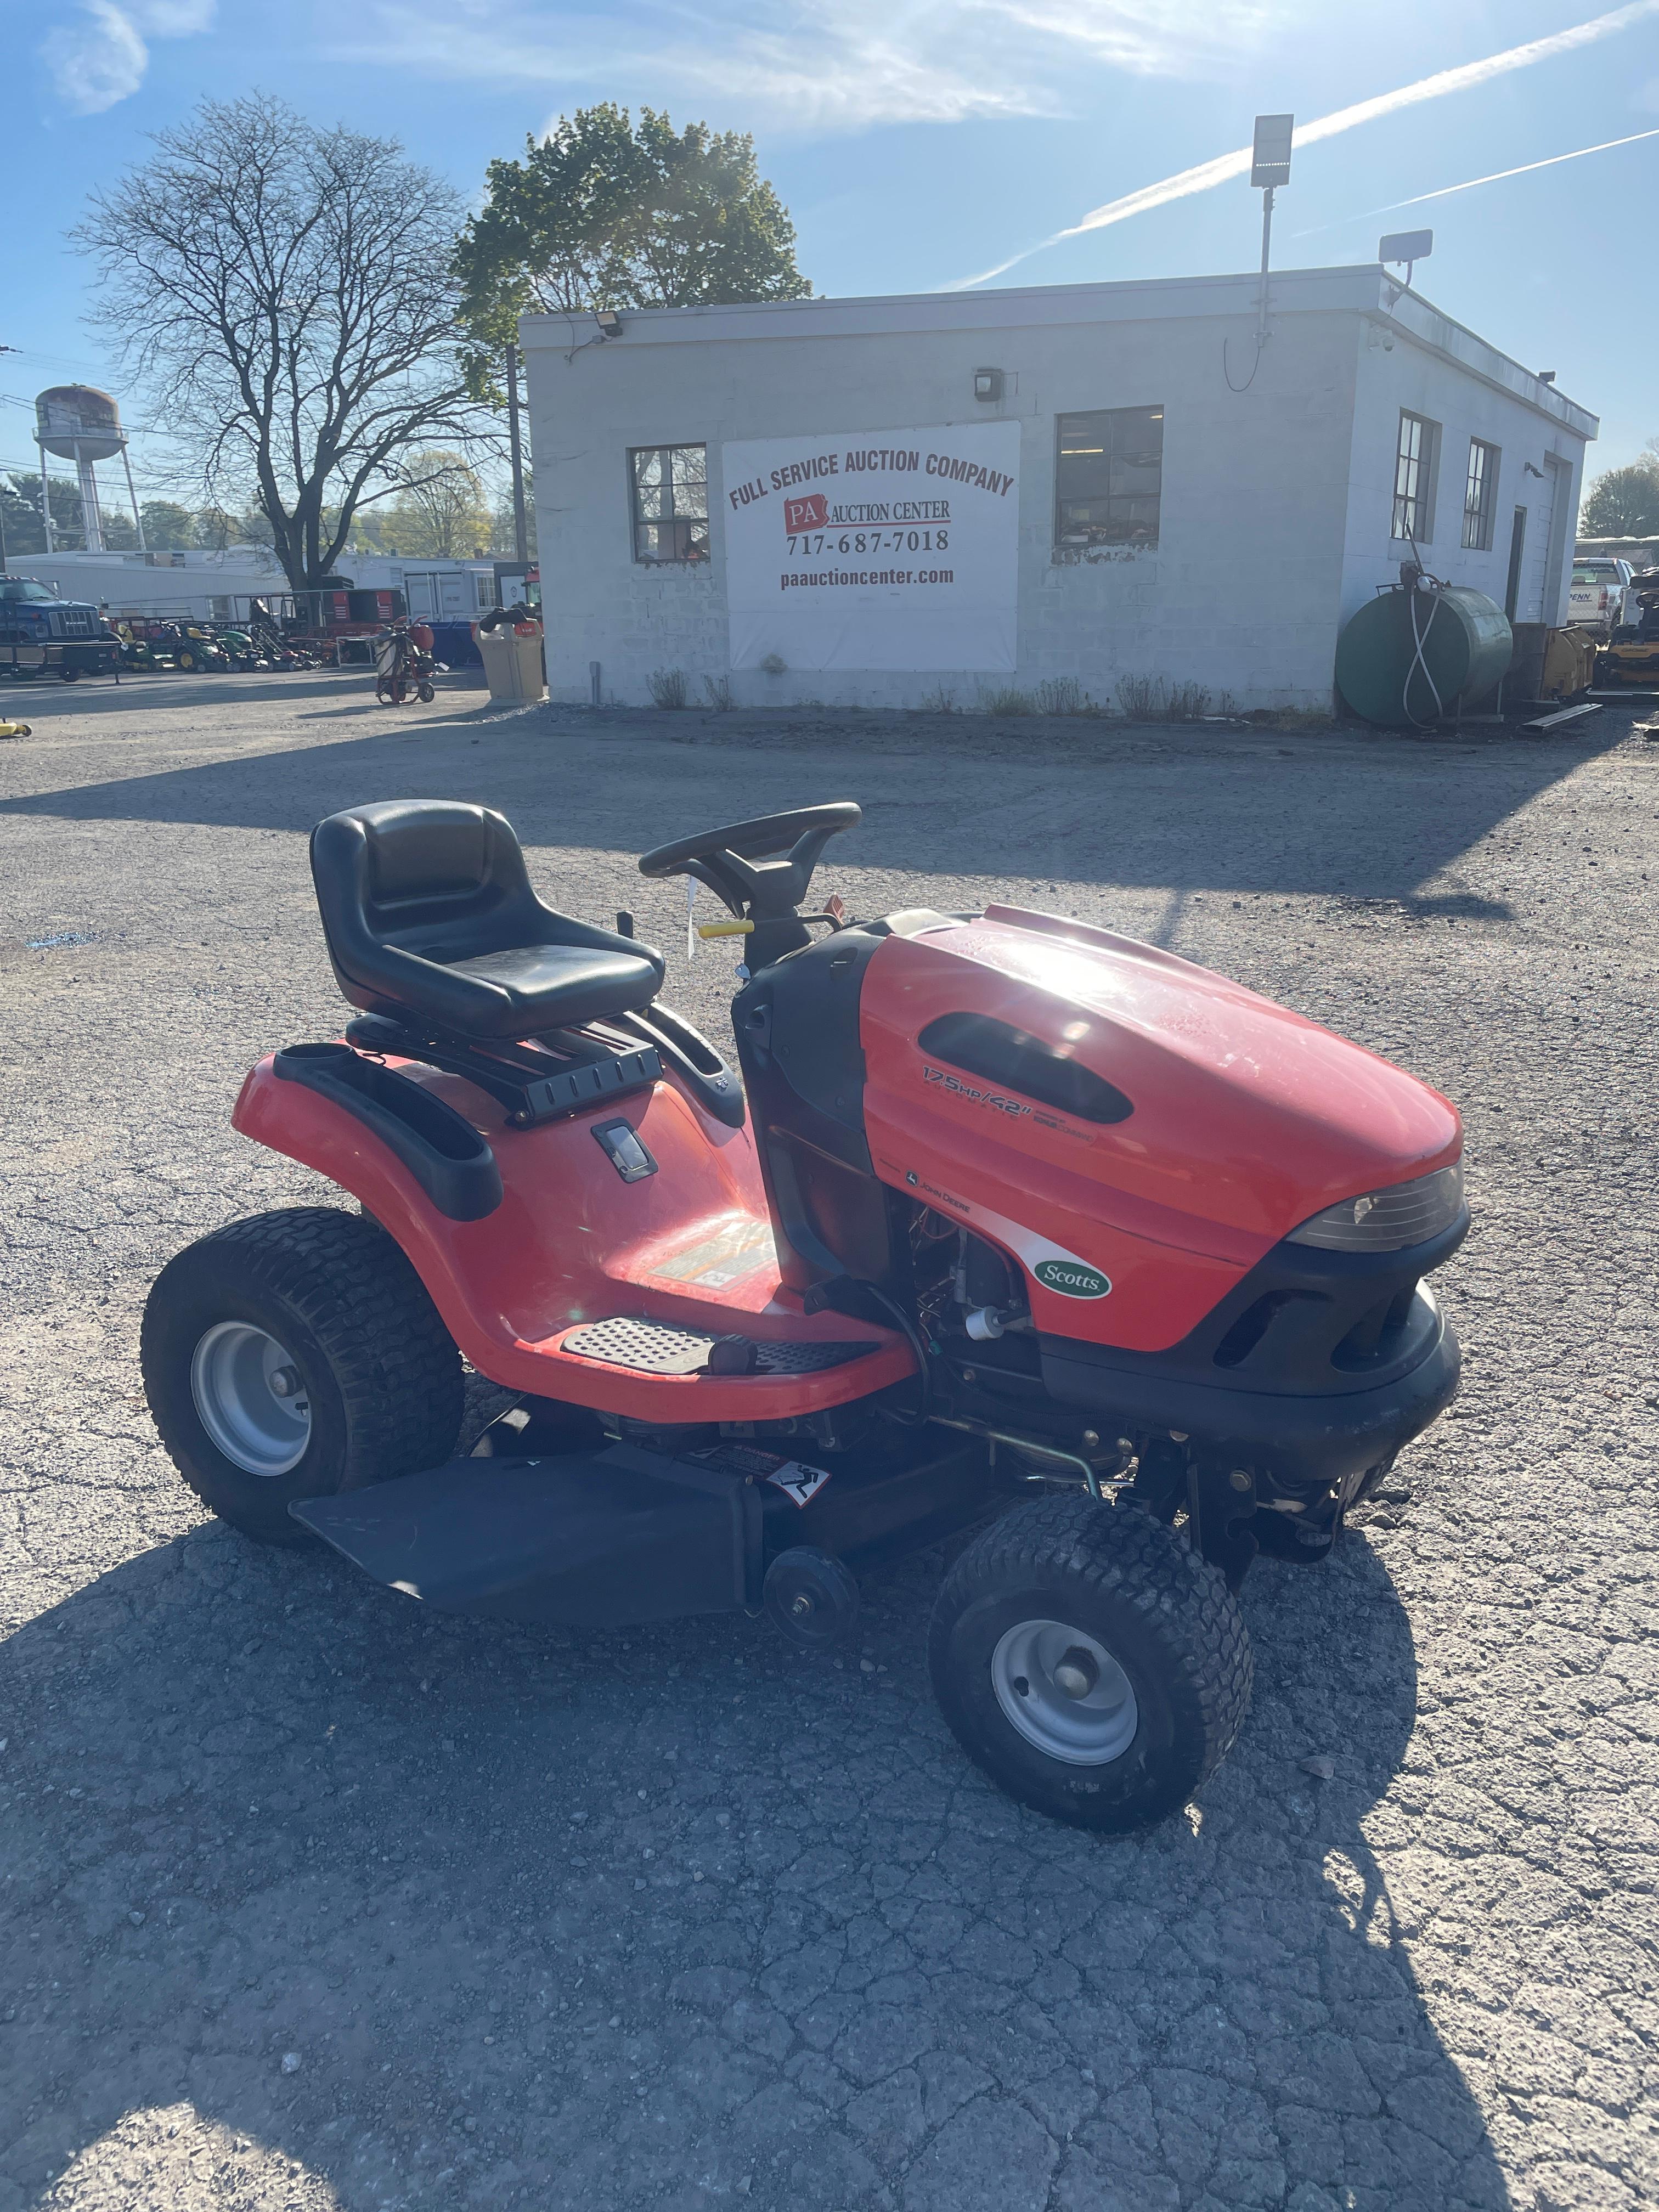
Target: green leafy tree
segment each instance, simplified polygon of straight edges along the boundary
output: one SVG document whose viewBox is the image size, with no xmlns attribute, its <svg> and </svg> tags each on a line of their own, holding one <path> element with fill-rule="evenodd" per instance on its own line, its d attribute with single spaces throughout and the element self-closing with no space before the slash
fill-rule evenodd
<svg viewBox="0 0 1659 2212">
<path fill-rule="evenodd" d="M 394 526 L 399 550 L 419 556 L 451 558 L 472 556 L 488 544 L 490 529 L 489 514 L 482 480 L 461 453 L 439 449 L 415 453 L 406 464 L 406 488 L 388 514 L 388 530 Z"/>
<path fill-rule="evenodd" d="M 137 550 L 138 540 L 137 532 L 131 508 L 124 500 L 119 505 L 100 501 L 101 535 L 105 549 L 111 551 L 131 551 Z"/>
<path fill-rule="evenodd" d="M 46 553 L 46 534 L 40 510 L 40 477 L 38 473 L 12 472 L 0 489 L 8 560 Z M 72 479 L 56 477 L 47 479 L 56 545 L 65 550 L 79 548 L 82 543 L 82 520 L 78 487 Z"/>
<path fill-rule="evenodd" d="M 1659 534 L 1659 453 L 1632 465 L 1607 471 L 1596 479 L 1584 501 L 1580 518 L 1580 534 L 1590 537 L 1641 537 Z"/>
<path fill-rule="evenodd" d="M 605 103 L 561 119 L 543 140 L 528 139 L 524 159 L 489 163 L 486 204 L 465 225 L 457 258 L 463 322 L 477 347 L 473 373 L 482 386 L 524 313 L 729 303 L 809 297 L 811 287 L 794 264 L 794 228 L 771 185 L 758 174 L 751 137 L 693 124 L 677 134 L 667 115 L 642 108 L 637 127 L 627 110 Z"/>
<path fill-rule="evenodd" d="M 491 511 L 489 550 L 492 556 L 504 559 L 514 558 L 516 551 L 515 522 L 512 499 L 509 492 L 497 498 Z M 532 560 L 538 559 L 538 555 L 533 492 L 526 487 L 527 553 Z"/>
<path fill-rule="evenodd" d="M 147 548 L 155 550 L 174 550 L 188 549 L 195 543 L 195 520 L 190 509 L 177 502 L 161 498 L 141 502 L 140 512 Z"/>
</svg>

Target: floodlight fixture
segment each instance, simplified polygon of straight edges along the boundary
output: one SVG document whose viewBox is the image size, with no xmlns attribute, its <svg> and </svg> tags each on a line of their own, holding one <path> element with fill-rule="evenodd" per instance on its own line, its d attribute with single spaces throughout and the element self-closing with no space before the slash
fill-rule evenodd
<svg viewBox="0 0 1659 2212">
<path fill-rule="evenodd" d="M 613 310 L 596 310 L 594 318 L 603 338 L 607 340 L 619 336 L 623 327 L 620 315 Z"/>
<path fill-rule="evenodd" d="M 1259 115 L 1255 119 L 1250 182 L 1254 187 L 1271 189 L 1289 184 L 1294 124 L 1292 114 Z"/>
<path fill-rule="evenodd" d="M 1415 261 L 1430 257 L 1433 250 L 1434 234 L 1431 228 L 1383 235 L 1379 241 L 1377 258 L 1382 264 L 1404 264 L 1407 269 L 1406 283 L 1409 288 Z"/>
</svg>

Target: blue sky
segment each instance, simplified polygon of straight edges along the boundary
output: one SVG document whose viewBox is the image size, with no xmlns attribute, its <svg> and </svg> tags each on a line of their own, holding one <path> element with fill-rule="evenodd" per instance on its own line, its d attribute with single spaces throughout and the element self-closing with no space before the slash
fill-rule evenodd
<svg viewBox="0 0 1659 2212">
<path fill-rule="evenodd" d="M 936 289 L 1010 264 L 993 283 L 1059 283 L 1248 268 L 1259 252 L 1259 197 L 1238 177 L 1085 228 L 1085 217 L 1246 143 L 1255 112 L 1292 110 L 1304 124 L 1374 100 L 1384 110 L 1300 148 L 1275 221 L 1275 262 L 1323 266 L 1371 258 L 1381 230 L 1431 223 L 1437 240 L 1417 289 L 1603 417 L 1592 471 L 1631 460 L 1659 430 L 1659 301 L 1649 281 L 1659 136 L 1382 215 L 1386 204 L 1659 127 L 1659 0 L 0 0 L 0 32 L 15 70 L 7 136 L 12 211 L 0 324 L 0 388 L 14 403 L 47 382 L 88 375 L 118 392 L 135 423 L 143 413 L 85 315 L 85 271 L 63 240 L 88 190 L 145 155 L 145 133 L 183 116 L 202 96 L 263 88 L 313 117 L 398 136 L 415 155 L 475 195 L 490 155 L 512 152 L 560 112 L 606 97 L 750 131 L 797 225 L 799 264 L 819 290 L 839 295 Z M 0 404 L 0 464 L 28 461 L 27 412 Z M 1382 97 L 1449 70 L 1467 75 L 1397 106 Z"/>
</svg>

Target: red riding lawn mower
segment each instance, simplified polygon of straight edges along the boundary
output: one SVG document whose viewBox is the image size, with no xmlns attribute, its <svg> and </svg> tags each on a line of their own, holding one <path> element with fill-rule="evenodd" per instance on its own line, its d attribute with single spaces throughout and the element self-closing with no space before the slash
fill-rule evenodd
<svg viewBox="0 0 1659 2212">
<path fill-rule="evenodd" d="M 227 1521 L 266 1541 L 324 1539 L 380 1583 L 439 1610 L 594 1628 L 741 1609 L 814 1650 L 848 1634 L 869 1571 L 971 1528 L 937 1596 L 929 1647 L 936 1694 L 966 1753 L 1017 1799 L 1089 1829 L 1129 1830 L 1179 1808 L 1224 1756 L 1247 1711 L 1252 1662 L 1235 1591 L 1256 1552 L 1310 1563 L 1456 1389 L 1457 1346 L 1424 1281 L 1466 1235 L 1458 1115 L 1437 1093 L 1352 1044 L 1211 971 L 1104 929 L 1005 905 L 968 915 L 913 909 L 858 923 L 803 906 L 824 845 L 860 819 L 852 803 L 814 806 L 680 839 L 640 860 L 647 877 L 689 876 L 719 895 L 746 945 L 732 1015 L 741 1079 L 704 1036 L 659 1004 L 661 955 L 542 903 L 507 820 L 477 805 L 399 800 L 337 813 L 313 832 L 311 864 L 334 971 L 357 1013 L 340 1041 L 293 1044 L 254 1067 L 234 1110 L 237 1129 L 333 1179 L 363 1210 L 306 1207 L 234 1222 L 177 1255 L 155 1284 L 143 1326 L 143 1375 L 159 1431 L 188 1484 Z M 519 1398 L 461 1460 L 462 1360 Z"/>
</svg>

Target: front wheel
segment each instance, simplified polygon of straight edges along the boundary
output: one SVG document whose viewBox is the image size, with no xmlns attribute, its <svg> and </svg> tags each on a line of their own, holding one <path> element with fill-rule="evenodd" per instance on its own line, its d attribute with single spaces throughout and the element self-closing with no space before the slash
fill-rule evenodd
<svg viewBox="0 0 1659 2212">
<path fill-rule="evenodd" d="M 1080 1498 L 1052 1498 L 1020 1505 L 998 1520 L 964 1551 L 943 1584 L 933 1613 L 928 1652 L 935 1692 L 946 1719 L 967 1754 L 1012 1796 L 1048 1815 L 1097 1832 L 1122 1832 L 1151 1824 L 1182 1806 L 1230 1750 L 1249 1707 L 1252 1665 L 1244 1621 L 1222 1575 L 1170 1529 L 1134 1506 L 1108 1508 Z"/>
<path fill-rule="evenodd" d="M 149 1296 L 141 1334 L 141 1363 L 149 1405 L 162 1442 L 186 1483 L 213 1511 L 251 1536 L 279 1545 L 308 1540 L 287 1511 L 290 1503 L 375 1483 L 441 1463 L 453 1450 L 463 1410 L 459 1356 L 415 1269 L 392 1237 L 368 1218 L 315 1206 L 272 1212 L 235 1222 L 185 1249 L 162 1270 Z"/>
</svg>

